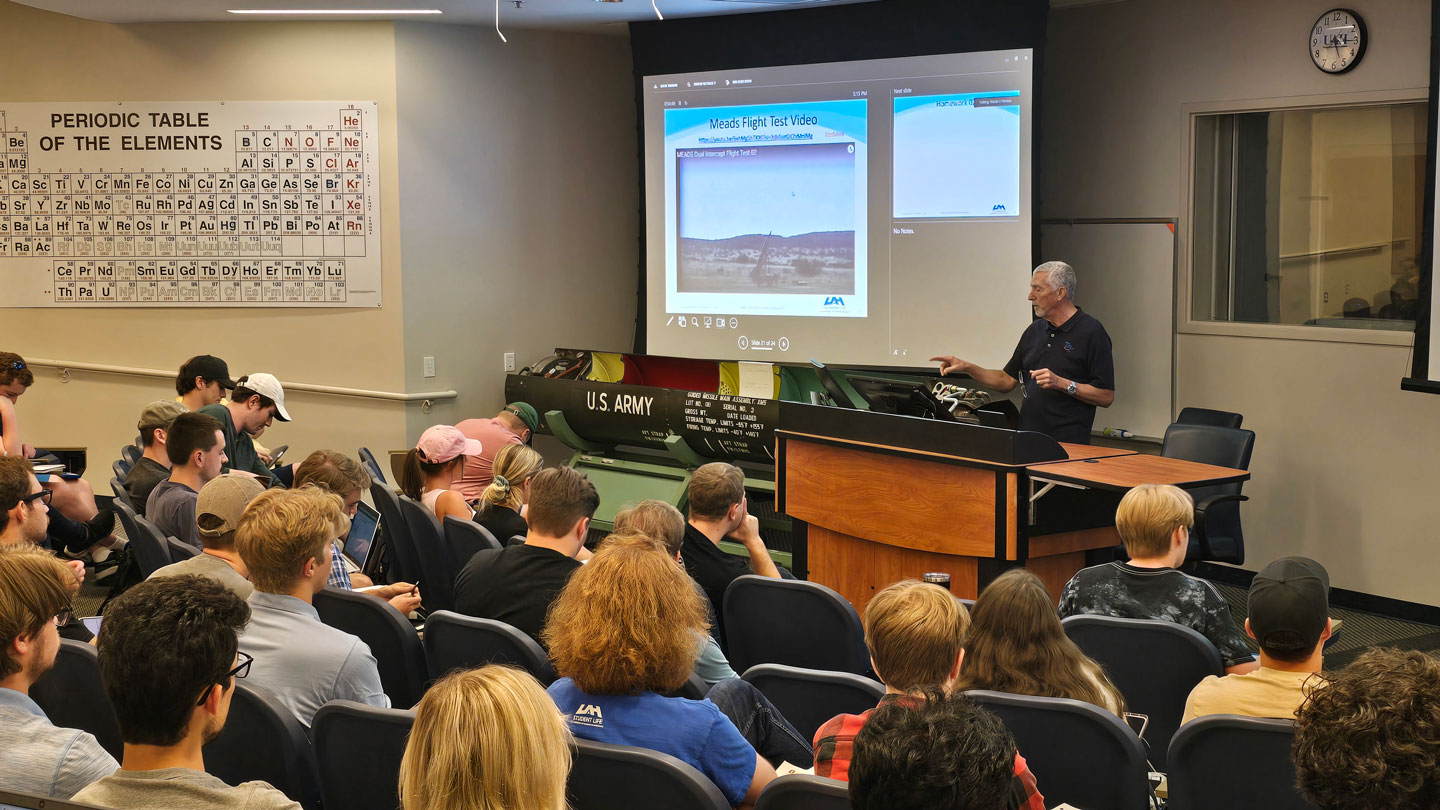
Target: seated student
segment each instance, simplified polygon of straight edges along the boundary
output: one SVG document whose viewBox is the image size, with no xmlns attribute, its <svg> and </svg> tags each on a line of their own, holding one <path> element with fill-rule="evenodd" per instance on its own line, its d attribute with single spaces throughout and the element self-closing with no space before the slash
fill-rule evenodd
<svg viewBox="0 0 1440 810">
<path fill-rule="evenodd" d="M 459 490 L 466 501 L 476 500 L 492 481 L 494 460 L 502 448 L 512 444 L 528 444 L 534 432 L 539 426 L 539 414 L 532 405 L 522 402 L 513 402 L 506 405 L 495 417 L 487 419 L 465 419 L 455 426 L 466 437 L 480 442 L 484 448 L 478 455 L 467 456 L 462 473 L 453 483 L 454 488 Z"/>
<path fill-rule="evenodd" d="M 167 435 L 167 453 L 172 465 L 169 476 L 152 490 L 145 509 L 148 520 L 165 533 L 197 549 L 203 547 L 196 521 L 196 501 L 199 491 L 206 483 L 220 475 L 226 460 L 223 431 L 216 419 L 202 412 L 182 414 L 174 420 Z"/>
<path fill-rule="evenodd" d="M 849 797 L 852 810 L 994 810 L 1003 806 L 1012 792 L 1015 743 L 999 718 L 962 696 L 937 693 L 925 700 L 889 702 L 878 707 L 856 737 L 849 781 Z"/>
<path fill-rule="evenodd" d="M 278 380 L 269 373 L 256 373 L 242 377 L 237 381 L 228 404 L 215 403 L 202 407 L 198 412 L 210 415 L 220 421 L 227 459 L 224 468 L 225 473 L 235 470 L 255 475 L 268 485 L 275 480 L 273 473 L 260 459 L 253 442 L 253 436 L 258 435 L 276 419 L 285 422 L 292 421 L 284 404 L 284 391 Z"/>
<path fill-rule="evenodd" d="M 137 424 L 143 450 L 141 458 L 134 463 L 122 482 L 138 514 L 143 517 L 149 495 L 159 483 L 169 478 L 172 466 L 166 450 L 167 432 L 174 419 L 187 412 L 182 404 L 169 400 L 159 400 L 146 405 Z"/>
<path fill-rule="evenodd" d="M 67 800 L 83 787 L 114 772 L 119 766 L 90 733 L 55 727 L 29 695 L 29 689 L 53 667 L 60 647 L 59 624 L 63 624 L 77 586 L 71 569 L 48 552 L 30 545 L 0 547 L 0 753 L 0 790 L 16 791 Z"/>
<path fill-rule="evenodd" d="M 1311 677 L 1323 669 L 1323 646 L 1331 635 L 1328 602 L 1329 574 L 1318 562 L 1302 557 L 1286 557 L 1272 563 L 1254 577 L 1248 596 L 1247 634 L 1258 641 L 1260 649 L 1259 668 L 1247 674 L 1205 677 L 1192 691 L 1187 700 L 1182 723 L 1208 714 L 1233 714 L 1257 717 L 1292 718 L 1311 687 L 1322 681 Z"/>
<path fill-rule="evenodd" d="M 237 651 L 236 636 L 250 615 L 243 600 L 214 580 L 194 575 L 144 581 L 115 599 L 107 609 L 98 651 L 101 677 L 118 719 L 124 751 L 120 770 L 89 785 L 74 796 L 75 802 L 110 808 L 204 808 L 208 810 L 299 810 L 299 805 L 265 782 L 253 781 L 232 787 L 206 772 L 201 748 L 223 731 L 235 690 L 235 679 L 245 677 L 252 660 Z"/>
<path fill-rule="evenodd" d="M 646 500 L 633 507 L 617 513 L 614 524 L 616 534 L 637 533 L 657 540 L 663 545 L 666 553 L 683 567 L 681 556 L 686 524 L 683 514 L 673 506 L 660 500 Z M 695 673 L 711 687 L 724 680 L 738 677 L 714 638 L 707 634 L 694 668 Z"/>
<path fill-rule="evenodd" d="M 1059 603 L 1059 615 L 1095 614 L 1124 618 L 1164 620 L 1187 626 L 1201 633 L 1215 645 L 1229 674 L 1249 673 L 1258 667 L 1243 635 L 1238 631 L 1227 602 L 1213 584 L 1177 570 L 1185 559 L 1194 510 L 1191 495 L 1172 485 L 1146 485 L 1131 488 L 1122 498 L 1116 513 L 1116 527 L 1131 559 L 1128 563 L 1115 562 L 1084 568 L 1065 585 Z"/>
<path fill-rule="evenodd" d="M 505 666 L 493 665 L 453 672 L 433 684 L 419 703 L 400 767 L 399 791 L 403 810 L 567 810 L 566 786 L 571 764 L 571 734 L 541 684 L 526 672 Z"/>
<path fill-rule="evenodd" d="M 40 546 L 46 539 L 52 514 L 48 503 L 51 497 L 50 491 L 42 488 L 32 471 L 30 462 L 18 456 L 0 457 L 0 546 Z M 83 581 L 85 574 L 84 562 L 72 560 L 66 563 L 75 578 L 77 584 Z"/>
<path fill-rule="evenodd" d="M 548 610 L 560 590 L 582 563 L 576 558 L 584 548 L 590 520 L 600 504 L 597 491 L 585 475 L 567 466 L 543 470 L 533 478 L 529 508 L 529 523 L 525 544 L 477 552 L 458 574 L 454 589 L 455 611 L 468 615 L 497 620 L 514 626 L 539 641 Z"/>
<path fill-rule="evenodd" d="M 689 677 L 697 651 L 697 638 L 709 628 L 704 600 L 686 575 L 661 554 L 641 543 L 604 544 L 589 563 L 576 572 L 557 598 L 544 632 L 557 672 L 561 677 L 547 690 L 577 737 L 610 743 L 645 747 L 674 756 L 706 774 L 732 806 L 753 804 L 764 787 L 775 778 L 775 770 L 714 702 L 662 696 L 682 685 Z"/>
<path fill-rule="evenodd" d="M 334 540 L 348 528 L 339 497 L 314 487 L 292 490 L 271 489 L 257 497 L 241 516 L 234 541 L 255 589 L 247 601 L 251 610 L 251 621 L 240 636 L 239 649 L 255 658 L 251 681 L 270 690 L 308 728 L 318 708 L 332 700 L 344 699 L 381 707 L 391 705 L 381 686 L 376 659 L 366 644 L 354 636 L 322 623 L 312 603 L 313 595 L 326 586 Z"/>
<path fill-rule="evenodd" d="M 159 568 L 150 575 L 150 579 L 191 574 L 212 577 L 244 599 L 248 599 L 254 589 L 248 579 L 248 572 L 234 545 L 235 532 L 241 516 L 248 505 L 266 489 L 255 477 L 231 473 L 218 476 L 204 485 L 200 491 L 195 506 L 198 533 L 204 546 L 201 553 L 189 559 Z"/>
<path fill-rule="evenodd" d="M 1440 662 L 1422 652 L 1375 648 L 1361 655 L 1345 669 L 1330 673 L 1326 686 L 1315 689 L 1297 713 L 1293 754 L 1298 784 L 1304 797 L 1323 810 L 1432 810 L 1440 805 Z"/>
<path fill-rule="evenodd" d="M 452 483 L 459 475 L 467 456 L 477 455 L 481 449 L 481 443 L 466 437 L 452 426 L 438 425 L 425 430 L 416 445 L 406 454 L 401 479 L 401 491 L 412 499 L 420 502 L 440 520 L 452 515 L 467 520 L 473 518 L 474 512 L 459 491 L 450 489 Z"/>
<path fill-rule="evenodd" d="M 865 638 L 874 670 L 887 687 L 879 706 L 898 700 L 924 700 L 927 690 L 953 693 L 965 652 L 962 646 L 970 621 L 966 608 L 942 588 L 914 580 L 902 580 L 879 591 L 867 605 L 864 618 Z M 820 727 L 815 736 L 815 775 L 848 781 L 856 736 L 876 710 L 872 709 L 858 715 L 840 714 Z M 1017 752 L 1013 759 L 1013 776 L 1003 807 L 1009 810 L 1045 810 L 1044 800 L 1023 757 Z"/>
<path fill-rule="evenodd" d="M 972 623 L 966 639 L 966 654 L 955 690 L 981 689 L 1044 697 L 1059 697 L 1088 702 L 1122 717 L 1125 700 L 1098 663 L 1087 657 L 1065 634 L 1045 586 L 1037 576 L 1026 569 L 1012 569 L 1001 575 L 982 591 L 971 615 Z"/>
<path fill-rule="evenodd" d="M 503 545 L 509 543 L 513 537 L 525 535 L 529 527 L 521 513 L 528 501 L 531 481 L 545 466 L 540 453 L 525 445 L 516 443 L 504 445 L 494 457 L 492 481 L 481 494 L 475 520 L 486 529 Z"/>
<path fill-rule="evenodd" d="M 726 642 L 722 611 L 724 591 L 735 578 L 749 573 L 779 579 L 782 574 L 770 557 L 759 532 L 758 520 L 749 514 L 744 485 L 744 475 L 740 468 L 724 462 L 714 462 L 697 467 L 687 488 L 690 517 L 682 549 L 682 555 L 686 569 L 705 591 L 716 619 L 717 636 L 722 645 Z M 749 555 L 749 562 L 721 550 L 717 544 L 724 539 L 742 543 Z"/>
<path fill-rule="evenodd" d="M 188 359 L 179 369 L 176 379 L 176 389 L 179 402 L 192 412 L 207 406 L 221 403 L 225 398 L 227 392 L 235 388 L 237 384 L 230 377 L 227 363 L 216 356 L 200 355 Z"/>
<path fill-rule="evenodd" d="M 342 498 L 342 510 L 348 520 L 354 518 L 364 491 L 369 489 L 371 482 L 369 475 L 357 461 L 345 455 L 329 450 L 316 450 L 294 468 L 293 486 L 298 489 L 310 484 Z M 387 601 L 405 616 L 421 606 L 420 589 L 411 583 L 399 582 L 377 586 L 364 574 L 358 571 L 350 571 L 343 556 L 343 544 L 338 539 L 334 545 L 331 568 L 326 582 L 326 586 L 346 590 L 357 590 Z"/>
</svg>

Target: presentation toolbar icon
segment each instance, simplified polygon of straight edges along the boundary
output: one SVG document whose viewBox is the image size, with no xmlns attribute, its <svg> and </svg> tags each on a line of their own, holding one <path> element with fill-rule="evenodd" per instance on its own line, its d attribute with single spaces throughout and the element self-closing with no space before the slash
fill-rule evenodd
<svg viewBox="0 0 1440 810">
<path fill-rule="evenodd" d="M 738 338 L 737 344 L 741 350 L 746 350 L 749 348 L 750 342 L 748 337 L 743 335 Z"/>
<path fill-rule="evenodd" d="M 790 347 L 790 342 L 788 337 L 783 336 L 779 338 L 778 346 L 781 352 L 788 351 Z"/>
</svg>

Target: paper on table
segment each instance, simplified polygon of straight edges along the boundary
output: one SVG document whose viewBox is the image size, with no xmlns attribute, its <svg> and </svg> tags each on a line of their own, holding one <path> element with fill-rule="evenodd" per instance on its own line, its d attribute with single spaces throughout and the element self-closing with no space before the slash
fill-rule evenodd
<svg viewBox="0 0 1440 810">
<path fill-rule="evenodd" d="M 774 399 L 774 368 L 772 363 L 739 362 L 739 395 L 744 397 L 766 399 Z"/>
</svg>

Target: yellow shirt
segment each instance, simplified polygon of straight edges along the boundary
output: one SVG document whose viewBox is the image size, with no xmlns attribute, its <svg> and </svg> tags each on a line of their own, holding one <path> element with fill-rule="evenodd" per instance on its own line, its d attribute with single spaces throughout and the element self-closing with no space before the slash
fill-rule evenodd
<svg viewBox="0 0 1440 810">
<path fill-rule="evenodd" d="M 1265 718 L 1293 719 L 1307 692 L 1302 689 L 1307 679 L 1315 677 L 1312 687 L 1321 680 L 1309 672 L 1292 672 L 1262 667 L 1250 673 L 1220 677 L 1208 676 L 1193 689 L 1186 702 L 1182 724 L 1201 716 L 1215 714 L 1232 714 Z"/>
</svg>

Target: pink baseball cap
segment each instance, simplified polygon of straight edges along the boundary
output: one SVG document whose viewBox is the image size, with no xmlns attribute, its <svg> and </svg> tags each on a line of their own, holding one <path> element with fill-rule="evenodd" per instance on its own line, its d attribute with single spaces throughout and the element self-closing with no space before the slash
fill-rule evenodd
<svg viewBox="0 0 1440 810">
<path fill-rule="evenodd" d="M 416 446 L 420 459 L 428 463 L 443 463 L 451 461 L 460 455 L 479 456 L 483 450 L 481 441 L 468 438 L 454 426 L 438 425 L 428 429 L 423 433 Z"/>
</svg>

